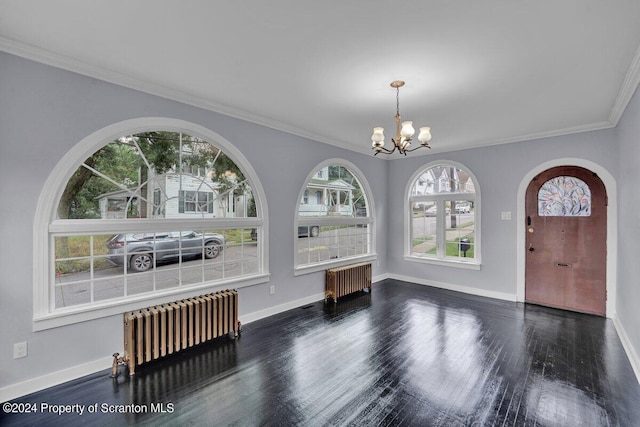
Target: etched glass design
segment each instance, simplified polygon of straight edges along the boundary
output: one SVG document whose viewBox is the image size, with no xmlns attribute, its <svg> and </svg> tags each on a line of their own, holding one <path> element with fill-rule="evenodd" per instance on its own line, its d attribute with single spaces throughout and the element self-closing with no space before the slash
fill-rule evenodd
<svg viewBox="0 0 640 427">
<path fill-rule="evenodd" d="M 538 194 L 538 214 L 541 216 L 591 216 L 591 193 L 587 184 L 583 181 L 575 177 L 567 176 L 560 176 L 551 179 L 543 184 Z"/>
</svg>

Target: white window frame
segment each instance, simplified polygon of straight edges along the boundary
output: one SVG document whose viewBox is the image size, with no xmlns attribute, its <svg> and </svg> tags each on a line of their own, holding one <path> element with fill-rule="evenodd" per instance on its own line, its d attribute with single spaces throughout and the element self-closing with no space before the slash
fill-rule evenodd
<svg viewBox="0 0 640 427">
<path fill-rule="evenodd" d="M 480 188 L 477 178 L 467 167 L 460 163 L 449 160 L 437 160 L 426 164 L 416 171 L 409 180 L 405 189 L 404 212 L 404 260 L 414 262 L 476 270 L 480 270 L 481 266 L 481 199 Z M 461 201 L 470 201 L 474 203 L 474 211 L 475 215 L 474 222 L 474 258 L 469 259 L 445 257 L 439 249 L 437 256 L 418 255 L 412 252 L 412 203 L 430 201 L 435 201 L 438 206 L 436 220 L 436 230 L 438 242 L 445 242 L 445 203 L 450 200 Z M 452 166 L 465 172 L 472 179 L 475 189 L 475 193 L 448 193 L 423 196 L 412 196 L 412 190 L 420 177 L 429 169 L 436 166 Z"/>
<path fill-rule="evenodd" d="M 367 206 L 367 217 L 299 217 L 299 206 L 296 205 L 293 228 L 294 243 L 293 248 L 294 275 L 299 275 L 311 273 L 358 262 L 372 261 L 377 259 L 376 249 L 375 214 L 375 207 L 371 189 L 362 172 L 352 163 L 346 160 L 338 158 L 333 158 L 324 161 L 314 167 L 307 176 L 299 193 L 297 200 L 301 200 L 309 182 L 317 175 L 318 171 L 329 166 L 341 166 L 347 169 L 358 181 L 364 194 Z M 299 266 L 297 254 L 298 242 L 298 226 L 334 226 L 362 224 L 367 223 L 370 232 L 369 253 L 365 254 L 341 258 Z"/>
<path fill-rule="evenodd" d="M 116 123 L 99 130 L 86 137 L 69 150 L 56 165 L 44 185 L 37 204 L 34 223 L 33 330 L 38 331 L 122 313 L 126 311 L 227 288 L 241 288 L 269 281 L 268 230 L 268 212 L 266 196 L 255 171 L 240 151 L 222 136 L 200 125 L 177 119 L 158 117 L 148 117 L 128 120 Z M 120 137 L 151 130 L 156 130 L 185 133 L 209 142 L 218 147 L 240 167 L 251 185 L 256 207 L 256 217 L 246 218 L 186 219 L 156 219 L 143 222 L 139 220 L 56 220 L 57 205 L 70 177 L 83 162 L 100 148 Z M 111 233 L 115 226 L 122 232 L 151 232 L 161 229 L 189 229 L 202 227 L 203 221 L 207 221 L 206 228 L 256 228 L 258 240 L 258 273 L 211 283 L 204 283 L 169 289 L 152 293 L 135 295 L 122 299 L 101 301 L 92 304 L 55 309 L 54 272 L 54 235 L 68 232 L 91 234 Z"/>
</svg>

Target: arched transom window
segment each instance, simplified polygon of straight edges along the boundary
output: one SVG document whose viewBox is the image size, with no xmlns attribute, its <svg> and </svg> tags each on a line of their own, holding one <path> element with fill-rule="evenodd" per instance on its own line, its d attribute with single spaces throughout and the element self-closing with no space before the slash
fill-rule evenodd
<svg viewBox="0 0 640 427">
<path fill-rule="evenodd" d="M 589 187 L 585 182 L 578 178 L 570 176 L 559 176 L 551 179 L 543 184 L 538 193 L 538 214 L 541 216 L 591 216 L 591 192 Z"/>
</svg>

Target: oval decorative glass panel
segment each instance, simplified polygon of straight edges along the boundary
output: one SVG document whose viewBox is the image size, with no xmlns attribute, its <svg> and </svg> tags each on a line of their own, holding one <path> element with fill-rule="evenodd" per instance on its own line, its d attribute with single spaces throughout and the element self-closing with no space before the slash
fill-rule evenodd
<svg viewBox="0 0 640 427">
<path fill-rule="evenodd" d="M 587 184 L 583 181 L 575 177 L 567 176 L 559 176 L 549 180 L 543 184 L 538 193 L 538 215 L 543 216 L 591 216 L 591 193 Z"/>
</svg>

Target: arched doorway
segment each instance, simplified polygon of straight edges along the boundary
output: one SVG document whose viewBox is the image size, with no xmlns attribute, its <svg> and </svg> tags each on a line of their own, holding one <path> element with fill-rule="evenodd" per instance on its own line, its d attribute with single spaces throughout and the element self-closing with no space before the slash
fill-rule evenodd
<svg viewBox="0 0 640 427">
<path fill-rule="evenodd" d="M 525 198 L 526 235 L 525 239 L 525 301 L 558 308 L 601 315 L 606 313 L 607 196 L 605 187 L 601 179 L 590 170 L 576 166 L 559 166 L 544 171 L 533 178 L 527 188 Z"/>
</svg>

